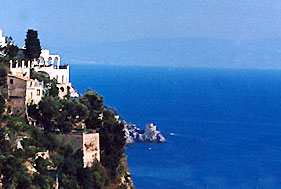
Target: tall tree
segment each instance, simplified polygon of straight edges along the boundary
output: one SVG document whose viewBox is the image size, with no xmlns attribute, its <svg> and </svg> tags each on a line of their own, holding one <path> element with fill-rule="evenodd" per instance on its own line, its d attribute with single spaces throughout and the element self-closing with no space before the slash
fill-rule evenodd
<svg viewBox="0 0 281 189">
<path fill-rule="evenodd" d="M 25 41 L 25 48 L 26 46 L 25 54 L 27 58 L 32 59 L 36 59 L 40 57 L 41 50 L 40 41 L 38 38 L 38 35 L 37 31 L 30 29 L 27 32 L 26 38 Z"/>
<path fill-rule="evenodd" d="M 87 119 L 86 120 L 86 125 L 88 129 L 98 129 L 102 122 L 101 118 L 104 107 L 103 102 L 103 97 L 94 91 L 93 91 L 90 89 L 88 89 L 85 94 L 85 95 L 80 98 L 79 101 L 83 104 L 87 106 L 89 111 L 89 115 Z"/>
</svg>

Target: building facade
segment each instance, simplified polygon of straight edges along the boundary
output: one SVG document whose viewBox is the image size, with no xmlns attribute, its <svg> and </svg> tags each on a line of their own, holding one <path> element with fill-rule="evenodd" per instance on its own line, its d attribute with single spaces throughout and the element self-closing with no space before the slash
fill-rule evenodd
<svg viewBox="0 0 281 189">
<path fill-rule="evenodd" d="M 26 106 L 33 103 L 34 104 L 38 104 L 44 95 L 45 92 L 43 82 L 41 82 L 22 76 L 18 75 L 14 75 L 8 74 L 7 79 L 8 102 L 6 103 L 9 105 L 13 108 L 13 112 L 20 113 L 24 113 L 26 109 Z"/>
<path fill-rule="evenodd" d="M 69 83 L 69 65 L 61 65 L 60 62 L 61 60 L 59 55 L 51 55 L 48 49 L 42 49 L 41 52 L 41 54 L 38 60 L 34 61 L 32 65 L 35 71 L 40 72 L 47 72 L 50 77 L 50 79 L 56 79 L 58 83 L 62 84 L 65 83 Z"/>
<path fill-rule="evenodd" d="M 59 55 L 51 55 L 49 54 L 49 50 L 42 50 L 42 51 L 41 55 L 39 59 L 35 61 L 29 61 L 21 60 L 23 61 L 16 60 L 14 63 L 11 59 L 8 66 L 8 70 L 12 75 L 16 75 L 23 76 L 29 78 L 30 78 L 30 69 L 34 69 L 34 71 L 47 73 L 49 75 L 50 79 L 54 79 L 58 82 L 57 86 L 59 90 L 59 97 L 62 98 L 67 94 L 67 91 L 69 91 L 71 97 L 75 98 L 79 96 L 79 95 L 72 86 L 69 80 L 69 65 L 60 65 L 60 59 Z M 50 61 L 50 58 L 58 60 L 56 61 Z"/>
</svg>

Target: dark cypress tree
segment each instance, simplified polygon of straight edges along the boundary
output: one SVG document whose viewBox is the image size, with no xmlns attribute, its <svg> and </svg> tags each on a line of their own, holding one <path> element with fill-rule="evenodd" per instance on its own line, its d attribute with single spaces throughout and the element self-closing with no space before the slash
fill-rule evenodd
<svg viewBox="0 0 281 189">
<path fill-rule="evenodd" d="M 29 29 L 26 36 L 25 43 L 26 50 L 25 51 L 25 56 L 29 59 L 35 59 L 39 58 L 41 53 L 41 49 L 40 42 L 38 38 L 38 34 L 37 31 L 30 29 Z"/>
</svg>

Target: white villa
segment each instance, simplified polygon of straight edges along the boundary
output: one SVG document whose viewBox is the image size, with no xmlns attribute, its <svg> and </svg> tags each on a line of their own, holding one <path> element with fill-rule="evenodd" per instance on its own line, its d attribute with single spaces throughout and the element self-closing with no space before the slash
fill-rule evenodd
<svg viewBox="0 0 281 189">
<path fill-rule="evenodd" d="M 59 92 L 59 97 L 62 98 L 70 92 L 70 97 L 78 97 L 79 95 L 72 86 L 69 80 L 69 65 L 61 65 L 61 59 L 59 55 L 53 55 L 46 49 L 42 49 L 40 56 L 37 60 L 31 61 L 18 60 L 14 63 L 11 59 L 7 67 L 9 73 L 7 79 L 9 104 L 13 106 L 19 112 L 23 112 L 27 104 L 33 103 L 37 104 L 45 94 L 43 83 L 36 80 L 30 79 L 30 70 L 33 69 L 38 72 L 44 72 L 48 74 L 51 79 L 56 79 Z M 1 28 L 0 31 L 0 47 L 6 46 L 6 39 L 3 35 Z M 4 54 L 0 52 L 0 56 Z"/>
<path fill-rule="evenodd" d="M 60 56 L 58 55 L 50 55 L 50 54 L 49 50 L 45 49 L 42 49 L 41 54 L 37 62 L 34 62 L 33 66 L 36 72 L 41 72 L 39 71 L 48 73 L 51 79 L 56 79 L 58 83 L 69 83 L 69 65 L 60 65 Z"/>
<path fill-rule="evenodd" d="M 70 76 L 69 75 L 69 65 L 61 65 L 61 60 L 59 55 L 51 55 L 48 49 L 42 49 L 41 54 L 38 60 L 33 62 L 32 62 L 31 66 L 35 71 L 39 72 L 43 72 L 47 73 L 50 77 L 50 79 L 56 79 L 58 83 L 57 86 L 59 89 L 59 97 L 62 98 L 67 94 L 68 90 L 69 90 L 71 98 L 72 97 L 78 97 L 79 95 L 72 86 L 70 82 L 69 81 Z"/>
<path fill-rule="evenodd" d="M 69 65 L 61 65 L 61 59 L 59 55 L 51 55 L 48 49 L 42 49 L 41 52 L 40 56 L 37 60 L 33 61 L 27 61 L 29 62 L 23 61 L 14 63 L 10 60 L 9 71 L 12 75 L 16 75 L 23 76 L 29 78 L 30 78 L 30 70 L 32 67 L 35 71 L 40 72 L 44 72 L 48 74 L 51 80 L 52 79 L 56 79 L 57 83 L 58 83 L 59 93 L 59 97 L 62 98 L 66 95 L 68 90 L 69 90 L 71 98 L 72 97 L 78 97 L 79 95 L 72 86 L 69 80 L 70 79 L 69 74 Z M 0 28 L 0 46 L 5 46 L 5 37 L 1 36 L 4 34 Z"/>
<path fill-rule="evenodd" d="M 29 78 L 30 78 L 30 69 L 33 69 L 38 72 L 44 72 L 48 74 L 51 80 L 52 79 L 56 79 L 58 84 L 56 85 L 59 89 L 59 97 L 62 98 L 66 95 L 68 90 L 70 91 L 70 96 L 73 97 L 78 97 L 79 95 L 72 86 L 70 82 L 69 81 L 69 65 L 60 65 L 60 61 L 59 55 L 50 55 L 49 59 L 44 59 L 43 56 L 47 54 L 45 53 L 50 51 L 48 50 L 42 50 L 42 52 L 40 58 L 36 61 L 26 61 L 22 60 L 21 62 L 17 61 L 13 64 L 12 59 L 9 64 L 9 71 L 12 75 L 16 75 L 23 76 Z M 57 61 L 53 61 L 49 64 L 51 56 L 56 56 Z"/>
</svg>

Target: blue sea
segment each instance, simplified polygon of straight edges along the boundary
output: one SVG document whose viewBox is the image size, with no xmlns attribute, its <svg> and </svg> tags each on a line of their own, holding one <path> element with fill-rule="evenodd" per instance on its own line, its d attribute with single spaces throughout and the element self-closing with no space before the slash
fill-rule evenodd
<svg viewBox="0 0 281 189">
<path fill-rule="evenodd" d="M 208 69 L 196 68 L 141 67 L 119 66 L 106 66 L 86 64 L 72 64 L 71 69 L 71 81 L 77 90 L 82 93 L 89 87 L 104 96 L 105 104 L 116 107 L 121 115 L 128 121 L 134 123 L 143 128 L 146 123 L 154 122 L 167 140 L 166 144 L 136 144 L 127 148 L 128 164 L 136 188 L 281 188 L 281 70 Z"/>
</svg>

